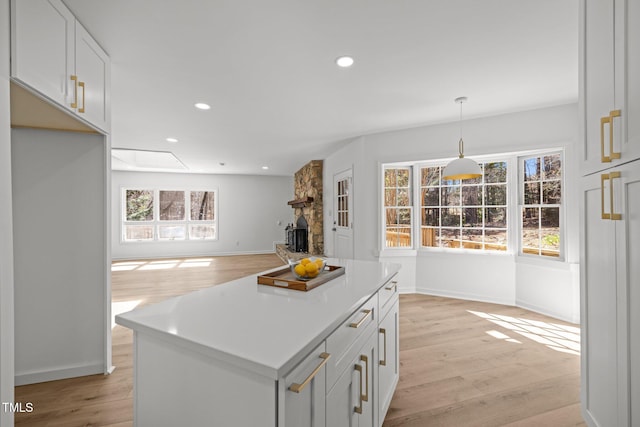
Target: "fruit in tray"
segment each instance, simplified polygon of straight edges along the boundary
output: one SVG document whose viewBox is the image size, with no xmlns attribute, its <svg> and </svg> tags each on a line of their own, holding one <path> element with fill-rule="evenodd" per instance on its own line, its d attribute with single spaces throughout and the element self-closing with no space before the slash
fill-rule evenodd
<svg viewBox="0 0 640 427">
<path fill-rule="evenodd" d="M 307 258 L 304 258 L 298 261 L 289 261 L 291 269 L 295 276 L 299 279 L 308 280 L 317 277 L 324 269 L 326 265 L 326 261 L 322 258 L 316 257 L 311 257 Z"/>
</svg>

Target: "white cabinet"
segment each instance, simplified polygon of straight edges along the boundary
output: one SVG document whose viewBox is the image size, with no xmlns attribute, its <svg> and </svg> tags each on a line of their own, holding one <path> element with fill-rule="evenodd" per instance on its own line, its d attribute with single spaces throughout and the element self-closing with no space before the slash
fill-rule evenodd
<svg viewBox="0 0 640 427">
<path fill-rule="evenodd" d="M 640 28 L 637 24 L 640 20 L 640 2 L 636 0 L 582 0 L 581 5 L 581 113 L 583 117 L 582 131 L 583 157 L 582 171 L 584 175 L 636 159 L 640 157 Z"/>
<path fill-rule="evenodd" d="M 377 418 L 377 397 L 374 392 L 376 379 L 374 375 L 377 352 L 376 333 L 371 333 L 356 355 L 348 361 L 348 367 L 340 376 L 326 396 L 326 411 L 327 415 L 326 426 L 337 427 L 375 427 Z"/>
<path fill-rule="evenodd" d="M 78 98 L 76 103 L 77 107 L 76 112 L 86 120 L 101 129 L 107 131 L 109 130 L 110 83 L 110 59 L 80 23 L 76 21 L 75 34 L 75 65 L 78 88 L 74 93 Z"/>
<path fill-rule="evenodd" d="M 582 116 L 583 171 L 581 225 L 581 269 L 582 379 L 581 396 L 583 415 L 589 426 L 640 426 L 640 269 L 640 84 L 640 0 L 582 0 L 580 4 L 581 16 L 580 104 Z"/>
<path fill-rule="evenodd" d="M 583 415 L 590 426 L 640 426 L 640 207 L 640 161 L 636 161 L 583 178 L 583 196 L 582 229 L 583 247 L 581 256 L 582 342 L 582 393 Z"/>
<path fill-rule="evenodd" d="M 284 423 L 280 422 L 281 426 L 314 427 L 325 426 L 325 401 L 326 383 L 325 366 L 331 355 L 325 352 L 325 343 L 323 342 L 289 374 L 284 379 L 281 384 L 285 387 L 279 391 L 284 396 L 283 403 L 284 407 L 279 408 L 279 413 L 284 413 Z"/>
<path fill-rule="evenodd" d="M 78 117 L 104 131 L 109 132 L 109 116 L 110 64 L 108 56 L 75 18 L 66 6 L 59 0 L 34 0 L 26 1 L 12 0 L 11 74 L 14 79 L 31 88 Z"/>
<path fill-rule="evenodd" d="M 27 84 L 60 105 L 67 105 L 68 92 L 70 76 L 74 74 L 75 66 L 73 52 L 75 33 L 75 18 L 62 2 L 57 0 L 41 1 L 19 1 L 13 0 L 11 5 L 12 19 L 11 27 L 12 33 L 12 51 L 11 72 L 12 76 Z"/>
<path fill-rule="evenodd" d="M 378 418 L 380 422 L 379 425 L 382 425 L 390 404 L 399 379 L 399 302 L 397 296 L 392 299 L 390 308 L 380 323 L 378 330 L 378 353 L 379 357 L 378 366 L 378 394 L 379 398 L 378 407 Z"/>
</svg>

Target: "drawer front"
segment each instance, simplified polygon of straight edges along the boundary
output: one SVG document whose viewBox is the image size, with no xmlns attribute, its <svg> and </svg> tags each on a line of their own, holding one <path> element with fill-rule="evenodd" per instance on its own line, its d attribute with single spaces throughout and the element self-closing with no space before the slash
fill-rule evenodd
<svg viewBox="0 0 640 427">
<path fill-rule="evenodd" d="M 378 292 L 379 310 L 378 309 L 379 316 L 378 320 L 382 319 L 394 305 L 394 301 L 398 298 L 398 285 L 397 276 L 395 276 L 385 284 Z"/>
<path fill-rule="evenodd" d="M 376 294 L 364 304 L 348 319 L 339 326 L 326 340 L 326 351 L 332 355 L 331 359 L 327 362 L 327 391 L 329 391 L 344 370 L 351 365 L 351 361 L 361 347 L 363 343 L 372 331 L 376 329 L 378 321 L 378 299 Z"/>
</svg>

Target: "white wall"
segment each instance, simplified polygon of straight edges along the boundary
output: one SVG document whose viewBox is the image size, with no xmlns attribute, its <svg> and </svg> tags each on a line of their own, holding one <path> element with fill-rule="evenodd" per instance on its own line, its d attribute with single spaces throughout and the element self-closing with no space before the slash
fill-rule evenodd
<svg viewBox="0 0 640 427">
<path fill-rule="evenodd" d="M 284 242 L 284 229 L 288 222 L 293 222 L 294 210 L 286 203 L 293 198 L 293 177 L 275 176 L 221 175 L 132 172 L 113 171 L 112 176 L 112 255 L 114 259 L 161 258 L 183 256 L 205 256 L 250 253 L 267 253 L 274 252 L 274 243 Z M 219 239 L 214 241 L 121 242 L 121 226 L 122 190 L 125 188 L 177 189 L 217 189 Z"/>
<path fill-rule="evenodd" d="M 100 135 L 29 129 L 11 130 L 14 243 L 15 297 L 15 363 L 16 385 L 105 372 L 105 357 L 106 281 L 105 260 L 107 256 L 105 240 L 106 213 L 105 156 L 104 136 Z"/>
<path fill-rule="evenodd" d="M 415 282 L 401 284 L 401 288 L 446 296 L 522 305 L 574 322 L 579 321 L 579 310 L 574 304 L 579 292 L 577 263 L 579 259 L 578 206 L 577 103 L 547 108 L 468 120 L 464 122 L 465 155 L 469 157 L 550 148 L 563 148 L 565 152 L 565 180 L 563 189 L 565 196 L 566 262 L 542 261 L 537 263 L 512 254 L 494 256 L 478 253 L 452 253 L 433 251 L 409 251 L 404 253 L 410 258 L 416 258 Z M 345 143 L 343 148 L 325 159 L 325 177 L 331 177 L 346 164 L 354 164 L 354 215 L 355 258 L 376 259 L 381 249 L 379 223 L 380 211 L 379 188 L 382 163 L 453 158 L 457 153 L 457 142 L 459 138 L 459 122 L 448 123 L 369 135 Z M 325 186 L 325 204 L 333 199 L 332 187 Z M 326 212 L 324 224 L 331 224 L 332 220 Z M 379 256 L 387 259 L 390 251 L 383 251 Z"/>
<path fill-rule="evenodd" d="M 9 0 L 0 0 L 0 201 L 0 266 L 0 402 L 13 402 L 14 398 L 14 301 L 13 258 L 11 174 L 10 136 L 9 67 L 9 49 Z M 13 426 L 13 414 L 0 409 L 0 426 Z"/>
</svg>

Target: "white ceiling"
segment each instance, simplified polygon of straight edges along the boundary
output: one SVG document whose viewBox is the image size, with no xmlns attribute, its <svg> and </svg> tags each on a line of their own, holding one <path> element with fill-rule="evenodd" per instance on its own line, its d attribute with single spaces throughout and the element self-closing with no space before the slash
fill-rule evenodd
<svg viewBox="0 0 640 427">
<path fill-rule="evenodd" d="M 193 172 L 290 175 L 310 160 L 324 158 L 349 137 L 458 119 L 459 107 L 453 100 L 460 95 L 470 97 L 463 110 L 466 118 L 575 102 L 578 94 L 578 0 L 292 0 L 64 0 L 108 53 L 112 61 L 112 147 L 171 151 Z M 350 69 L 339 69 L 334 62 L 338 55 L 352 55 L 356 62 Z M 195 102 L 205 102 L 213 106 L 208 112 L 194 109 Z M 167 143 L 167 136 L 179 139 L 179 143 Z"/>
</svg>

